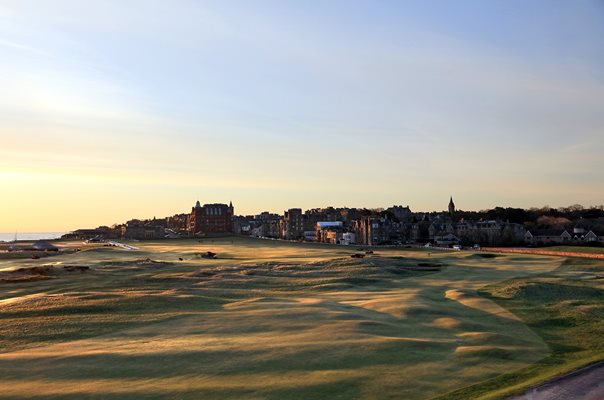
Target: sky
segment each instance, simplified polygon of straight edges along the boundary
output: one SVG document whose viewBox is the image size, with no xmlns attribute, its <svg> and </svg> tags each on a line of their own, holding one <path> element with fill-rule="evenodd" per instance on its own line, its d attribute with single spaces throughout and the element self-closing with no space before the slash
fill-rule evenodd
<svg viewBox="0 0 604 400">
<path fill-rule="evenodd" d="M 188 212 L 196 201 L 234 203 L 236 215 L 326 206 L 387 207 L 394 204 L 409 205 L 413 211 L 444 210 L 451 194 L 459 209 L 476 210 L 498 206 L 533 207 L 604 204 L 604 0 L 521 0 L 299 1 L 56 1 L 0 0 L 0 232 L 62 231 Z"/>
</svg>

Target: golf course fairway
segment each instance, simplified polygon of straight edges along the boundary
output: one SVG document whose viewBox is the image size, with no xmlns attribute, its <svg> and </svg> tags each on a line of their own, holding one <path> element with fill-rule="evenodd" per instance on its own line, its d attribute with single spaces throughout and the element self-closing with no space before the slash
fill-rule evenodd
<svg viewBox="0 0 604 400">
<path fill-rule="evenodd" d="M 360 246 L 331 246 L 230 237 L 217 239 L 132 242 L 140 250 L 132 251 L 98 245 L 68 244 L 83 248 L 79 252 L 41 259 L 0 260 L 0 273 L 6 277 L 24 275 L 22 268 L 48 266 L 36 279 L 8 279 L 0 283 L 0 398 L 5 399 L 295 399 L 367 399 L 504 398 L 544 379 L 604 358 L 601 340 L 597 340 L 604 319 L 603 284 L 604 261 L 512 254 L 492 254 L 415 249 L 376 248 L 364 258 L 350 258 Z M 216 260 L 201 257 L 206 251 L 216 252 Z"/>
</svg>

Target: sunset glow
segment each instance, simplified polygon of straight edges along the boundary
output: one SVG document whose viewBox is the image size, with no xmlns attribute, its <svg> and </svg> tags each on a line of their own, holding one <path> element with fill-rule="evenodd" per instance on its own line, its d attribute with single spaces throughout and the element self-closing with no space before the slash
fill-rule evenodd
<svg viewBox="0 0 604 400">
<path fill-rule="evenodd" d="M 347 206 L 380 207 L 403 203 L 418 211 L 445 209 L 447 196 L 454 194 L 461 209 L 483 209 L 500 205 L 523 207 L 603 204 L 604 104 L 604 8 L 599 1 L 560 2 L 466 2 L 469 13 L 459 14 L 459 3 L 427 2 L 310 2 L 262 2 L 262 8 L 251 2 L 148 2 L 2 1 L 0 7 L 0 181 L 1 187 L 0 232 L 58 230 L 122 222 L 131 217 L 145 218 L 187 212 L 197 198 L 205 202 L 234 202 L 238 213 L 280 212 L 289 207 Z"/>
</svg>

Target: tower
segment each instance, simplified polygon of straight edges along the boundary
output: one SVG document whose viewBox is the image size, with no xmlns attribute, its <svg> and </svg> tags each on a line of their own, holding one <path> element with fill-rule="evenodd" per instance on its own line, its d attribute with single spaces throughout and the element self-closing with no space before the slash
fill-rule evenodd
<svg viewBox="0 0 604 400">
<path fill-rule="evenodd" d="M 188 229 L 191 234 L 195 234 L 199 232 L 201 228 L 201 224 L 203 209 L 199 201 L 197 201 L 195 205 L 192 209 L 189 219 L 189 227 Z"/>
<path fill-rule="evenodd" d="M 452 197 L 451 195 L 450 201 L 448 206 L 448 210 L 451 215 L 455 213 L 455 205 L 453 201 Z"/>
</svg>

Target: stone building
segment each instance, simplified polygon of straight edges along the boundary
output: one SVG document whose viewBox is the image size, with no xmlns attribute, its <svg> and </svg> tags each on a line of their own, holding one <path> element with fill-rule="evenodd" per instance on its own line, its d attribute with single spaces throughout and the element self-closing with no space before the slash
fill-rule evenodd
<svg viewBox="0 0 604 400">
<path fill-rule="evenodd" d="M 461 244 L 466 245 L 478 244 L 487 245 L 519 244 L 523 242 L 525 232 L 524 227 L 520 224 L 506 222 L 497 220 L 479 221 L 466 221 L 454 222 L 446 218 L 437 218 L 431 222 L 428 231 L 428 240 L 435 243 L 443 242 L 442 238 L 453 234 Z"/>
<path fill-rule="evenodd" d="M 412 220 L 412 213 L 409 206 L 396 205 L 391 207 L 390 207 L 385 211 L 387 211 L 393 214 L 399 221 L 404 222 L 402 221 L 408 222 Z"/>
<path fill-rule="evenodd" d="M 434 241 L 437 236 L 444 236 L 450 234 L 455 234 L 455 229 L 452 221 L 440 219 L 436 219 L 429 225 L 428 232 L 430 241 Z"/>
<path fill-rule="evenodd" d="M 228 205 L 219 203 L 202 205 L 197 201 L 191 212 L 189 219 L 189 234 L 204 236 L 209 235 L 231 233 L 233 230 L 233 220 L 234 210 L 232 202 Z"/>
<path fill-rule="evenodd" d="M 524 235 L 524 241 L 526 244 L 537 245 L 564 244 L 569 245 L 582 245 L 590 243 L 604 242 L 604 233 L 596 233 L 592 230 L 586 231 L 585 229 L 576 227 L 572 230 L 568 229 L 546 229 L 526 231 Z"/>
<path fill-rule="evenodd" d="M 453 200 L 451 195 L 450 200 L 448 207 L 449 214 L 452 216 L 454 215 L 456 210 L 455 205 L 453 201 Z"/>
<path fill-rule="evenodd" d="M 182 213 L 184 214 L 176 214 L 170 217 L 166 217 L 166 227 L 176 232 L 183 233 L 187 233 L 188 229 L 189 218 L 190 214 Z"/>
<path fill-rule="evenodd" d="M 321 221 L 316 223 L 315 236 L 315 240 L 319 242 L 326 243 L 339 244 L 343 236 L 344 230 L 343 226 L 343 222 L 339 221 Z"/>
<path fill-rule="evenodd" d="M 392 222 L 386 218 L 378 217 L 363 217 L 356 220 L 354 226 L 354 231 L 357 244 L 366 245 L 376 245 L 385 244 L 391 242 L 392 235 L 395 230 Z"/>
<path fill-rule="evenodd" d="M 264 230 L 264 234 L 266 237 L 273 238 L 279 238 L 280 235 L 279 224 L 280 221 L 278 219 L 276 220 L 270 220 L 263 222 Z"/>
<path fill-rule="evenodd" d="M 279 224 L 281 217 L 277 214 L 271 213 L 266 211 L 256 215 L 255 220 L 262 228 L 262 235 L 266 237 L 275 238 L 279 238 L 280 235 Z"/>
<path fill-rule="evenodd" d="M 281 238 L 288 240 L 294 240 L 303 239 L 304 235 L 304 219 L 302 211 L 300 208 L 293 208 L 284 212 L 284 215 L 280 222 Z"/>
<path fill-rule="evenodd" d="M 410 234 L 409 238 L 411 242 L 426 242 L 430 241 L 429 235 L 431 223 L 426 215 L 423 215 L 421 219 L 417 222 L 413 223 L 410 230 Z"/>
<path fill-rule="evenodd" d="M 255 221 L 253 216 L 248 215 L 246 216 L 233 216 L 232 221 L 232 229 L 233 233 L 237 234 L 246 235 L 252 235 L 252 232 L 256 226 Z"/>
<path fill-rule="evenodd" d="M 152 221 L 143 221 L 134 219 L 127 222 L 122 228 L 122 236 L 127 239 L 146 240 L 159 239 L 163 239 L 166 235 L 164 226 L 152 223 Z"/>
</svg>

